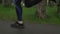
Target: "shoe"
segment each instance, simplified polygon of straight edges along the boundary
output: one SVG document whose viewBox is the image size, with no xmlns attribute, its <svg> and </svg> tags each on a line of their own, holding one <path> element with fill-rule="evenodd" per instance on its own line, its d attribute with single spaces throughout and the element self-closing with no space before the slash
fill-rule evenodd
<svg viewBox="0 0 60 34">
<path fill-rule="evenodd" d="M 24 29 L 24 24 L 20 24 L 17 22 L 13 24 L 11 24 L 11 27 L 15 28 L 19 28 Z"/>
</svg>

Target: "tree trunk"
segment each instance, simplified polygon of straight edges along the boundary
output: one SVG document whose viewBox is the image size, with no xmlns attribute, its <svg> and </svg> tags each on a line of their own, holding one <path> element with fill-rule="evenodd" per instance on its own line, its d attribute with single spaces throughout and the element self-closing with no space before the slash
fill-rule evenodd
<svg viewBox="0 0 60 34">
<path fill-rule="evenodd" d="M 60 0 L 58 0 L 57 7 L 58 7 L 57 10 L 58 15 L 60 15 Z"/>
<path fill-rule="evenodd" d="M 51 0 L 49 0 L 48 5 L 48 6 L 52 7 L 55 6 L 55 2 Z"/>
<path fill-rule="evenodd" d="M 46 8 L 47 0 L 43 0 L 38 4 L 37 5 L 37 15 L 39 18 L 43 18 L 43 19 L 47 17 L 46 14 Z"/>
<path fill-rule="evenodd" d="M 10 7 L 11 5 L 12 0 L 2 0 L 2 4 L 6 7 Z"/>
<path fill-rule="evenodd" d="M 2 2 L 2 0 L 0 0 L 0 5 Z"/>
</svg>

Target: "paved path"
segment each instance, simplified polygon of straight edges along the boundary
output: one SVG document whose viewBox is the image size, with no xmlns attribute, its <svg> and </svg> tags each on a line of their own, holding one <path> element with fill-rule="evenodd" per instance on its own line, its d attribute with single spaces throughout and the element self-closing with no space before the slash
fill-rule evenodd
<svg viewBox="0 0 60 34">
<path fill-rule="evenodd" d="M 41 24 L 30 24 L 26 23 L 25 26 L 26 26 L 25 29 L 15 29 L 10 27 L 11 24 L 15 22 L 4 21 L 0 20 L 0 34 L 60 34 L 60 25 L 53 25 Z"/>
</svg>

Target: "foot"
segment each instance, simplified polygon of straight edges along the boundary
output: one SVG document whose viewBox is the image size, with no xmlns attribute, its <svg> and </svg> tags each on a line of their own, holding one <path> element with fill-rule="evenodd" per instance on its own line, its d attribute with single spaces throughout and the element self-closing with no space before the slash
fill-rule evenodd
<svg viewBox="0 0 60 34">
<path fill-rule="evenodd" d="M 19 28 L 23 29 L 24 28 L 24 24 L 21 24 L 17 22 L 13 24 L 11 24 L 11 27 L 15 28 Z"/>
</svg>

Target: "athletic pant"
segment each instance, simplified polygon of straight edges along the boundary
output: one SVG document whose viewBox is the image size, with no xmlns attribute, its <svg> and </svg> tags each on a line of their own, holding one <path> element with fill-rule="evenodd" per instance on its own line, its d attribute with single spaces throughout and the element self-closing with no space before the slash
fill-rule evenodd
<svg viewBox="0 0 60 34">
<path fill-rule="evenodd" d="M 21 0 L 14 0 L 15 5 L 16 9 L 17 17 L 19 21 L 22 21 L 22 9 L 21 4 Z"/>
</svg>

